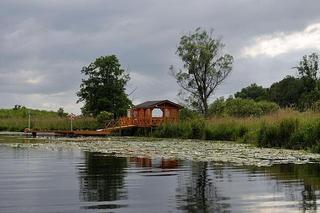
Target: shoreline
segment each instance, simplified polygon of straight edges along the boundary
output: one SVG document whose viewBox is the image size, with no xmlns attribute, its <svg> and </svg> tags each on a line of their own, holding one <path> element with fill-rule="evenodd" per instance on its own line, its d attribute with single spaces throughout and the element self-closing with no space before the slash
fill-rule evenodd
<svg viewBox="0 0 320 213">
<path fill-rule="evenodd" d="M 112 137 L 102 138 L 58 138 L 17 138 L 23 142 L 6 142 L 1 140 L 0 146 L 7 146 L 15 148 L 26 148 L 50 150 L 54 151 L 63 150 L 77 150 L 102 153 L 103 154 L 127 157 L 142 157 L 154 159 L 159 158 L 197 161 L 201 161 L 225 163 L 230 163 L 236 165 L 270 166 L 276 164 L 302 164 L 320 162 L 320 154 L 315 154 L 300 150 L 279 149 L 269 148 L 260 148 L 247 144 L 234 142 L 193 140 L 148 138 L 132 137 Z"/>
</svg>

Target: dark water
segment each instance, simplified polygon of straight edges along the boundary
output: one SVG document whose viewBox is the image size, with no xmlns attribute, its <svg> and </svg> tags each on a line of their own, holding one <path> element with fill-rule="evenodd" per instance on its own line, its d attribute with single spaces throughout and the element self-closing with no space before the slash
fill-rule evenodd
<svg viewBox="0 0 320 213">
<path fill-rule="evenodd" d="M 264 168 L 254 167 L 237 167 L 213 163 L 169 160 L 160 159 L 152 160 L 141 158 L 125 158 L 110 156 L 106 156 L 96 153 L 72 151 L 43 151 L 31 149 L 21 149 L 5 147 L 0 145 L 0 212 L 157 212 L 316 212 L 319 207 L 320 169 L 319 164 L 299 165 L 279 165 Z"/>
</svg>

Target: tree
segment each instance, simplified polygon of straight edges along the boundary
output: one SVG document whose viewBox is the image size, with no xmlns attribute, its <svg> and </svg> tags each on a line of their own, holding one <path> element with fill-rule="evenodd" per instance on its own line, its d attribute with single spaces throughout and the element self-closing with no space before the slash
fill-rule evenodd
<svg viewBox="0 0 320 213">
<path fill-rule="evenodd" d="M 86 79 L 82 79 L 82 82 L 80 86 L 80 91 L 76 94 L 79 98 L 78 102 L 84 102 L 84 106 L 82 108 L 82 114 L 91 114 L 94 116 L 98 115 L 102 111 L 106 111 L 112 113 L 116 118 L 127 113 L 127 110 L 132 104 L 125 92 L 125 87 L 130 78 L 121 67 L 120 63 L 115 55 L 110 56 L 103 56 L 98 58 L 87 66 L 84 66 L 81 71 L 86 77 Z"/>
<path fill-rule="evenodd" d="M 297 69 L 303 83 L 303 94 L 301 94 L 301 97 L 299 101 L 299 109 L 303 111 L 311 107 L 313 103 L 319 100 L 320 96 L 319 77 L 318 79 L 319 71 L 319 55 L 316 53 L 311 53 L 313 54 L 303 56 L 298 65 L 299 66 L 297 66 L 293 68 Z"/>
<path fill-rule="evenodd" d="M 303 82 L 301 79 L 290 76 L 287 76 L 287 77 L 280 81 L 272 84 L 269 89 L 268 91 L 268 95 L 270 100 L 275 102 L 280 105 L 278 106 L 285 107 L 298 107 L 301 96 L 304 92 L 304 87 Z"/>
<path fill-rule="evenodd" d="M 267 89 L 263 88 L 262 86 L 258 86 L 258 85 L 254 83 L 247 87 L 240 90 L 242 91 L 235 93 L 235 97 L 238 98 L 247 99 L 251 99 L 257 101 L 266 100 L 267 98 Z"/>
<path fill-rule="evenodd" d="M 61 106 L 57 111 L 58 116 L 61 117 L 65 116 L 66 114 L 65 112 L 64 114 L 64 110 Z"/>
<path fill-rule="evenodd" d="M 319 56 L 317 53 L 313 53 L 309 55 L 304 55 L 298 66 L 294 67 L 294 68 L 298 70 L 300 76 L 303 78 L 303 77 L 311 79 L 315 81 L 318 79 L 319 63 Z"/>
<path fill-rule="evenodd" d="M 175 70 L 173 66 L 169 67 L 176 79 L 178 84 L 182 89 L 181 91 L 186 92 L 188 96 L 185 100 L 189 102 L 194 107 L 206 117 L 208 114 L 208 100 L 217 88 L 226 78 L 232 70 L 233 58 L 231 55 L 222 53 L 224 45 L 220 40 L 212 37 L 212 31 L 210 34 L 204 30 L 197 28 L 195 32 L 182 36 L 179 44 L 176 53 L 181 59 L 183 63 L 183 69 Z"/>
</svg>

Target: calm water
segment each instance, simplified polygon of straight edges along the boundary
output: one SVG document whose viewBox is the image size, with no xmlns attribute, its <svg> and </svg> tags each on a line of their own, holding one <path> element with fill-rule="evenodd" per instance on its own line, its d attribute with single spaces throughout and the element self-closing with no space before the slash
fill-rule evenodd
<svg viewBox="0 0 320 213">
<path fill-rule="evenodd" d="M 319 164 L 299 165 L 279 165 L 265 168 L 253 167 L 237 167 L 212 163 L 158 159 L 152 160 L 141 158 L 124 158 L 79 151 L 43 151 L 31 149 L 20 149 L 5 147 L 0 144 L 0 212 L 157 212 L 316 212 L 319 207 L 320 169 Z"/>
</svg>

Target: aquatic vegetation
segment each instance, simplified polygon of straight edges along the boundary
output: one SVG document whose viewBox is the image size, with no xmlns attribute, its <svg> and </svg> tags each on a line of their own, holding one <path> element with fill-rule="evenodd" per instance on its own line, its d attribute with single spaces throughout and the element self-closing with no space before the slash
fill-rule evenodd
<svg viewBox="0 0 320 213">
<path fill-rule="evenodd" d="M 67 150 L 80 149 L 86 151 L 102 153 L 109 155 L 123 156 L 128 157 L 144 157 L 154 159 L 161 158 L 200 161 L 228 163 L 239 165 L 269 166 L 275 164 L 293 163 L 297 164 L 308 163 L 320 160 L 320 155 L 309 153 L 302 151 L 282 149 L 260 148 L 247 144 L 231 142 L 213 141 L 197 140 L 163 139 L 136 137 L 109 137 L 107 138 L 46 138 L 38 140 L 31 140 L 26 143 L 0 143 L 1 146 L 10 146 L 19 149 L 23 148 L 42 149 L 55 151 L 60 149 Z"/>
</svg>

